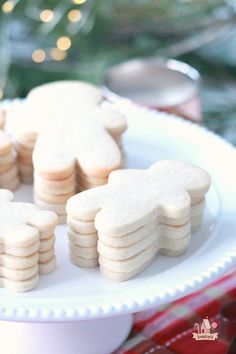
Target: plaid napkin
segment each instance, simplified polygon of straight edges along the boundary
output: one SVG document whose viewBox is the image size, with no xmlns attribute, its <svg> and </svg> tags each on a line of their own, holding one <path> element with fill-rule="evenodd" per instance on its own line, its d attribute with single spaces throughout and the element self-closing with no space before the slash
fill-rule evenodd
<svg viewBox="0 0 236 354">
<path fill-rule="evenodd" d="M 166 306 L 142 312 L 134 315 L 134 325 L 130 336 L 122 346 L 115 354 L 205 354 L 225 354 L 229 345 L 227 341 L 222 338 L 220 326 L 220 317 L 219 313 L 222 306 L 227 303 L 236 299 L 236 268 L 233 271 L 201 290 L 185 297 Z M 204 318 L 216 326 L 213 332 L 218 332 L 218 339 L 214 340 L 195 340 L 192 333 L 197 332 L 196 323 L 201 324 Z"/>
</svg>

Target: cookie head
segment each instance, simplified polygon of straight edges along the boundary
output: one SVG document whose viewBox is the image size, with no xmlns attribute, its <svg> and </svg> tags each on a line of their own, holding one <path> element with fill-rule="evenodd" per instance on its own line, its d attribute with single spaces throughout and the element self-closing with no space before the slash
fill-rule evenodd
<svg viewBox="0 0 236 354">
<path fill-rule="evenodd" d="M 55 213 L 48 211 L 43 211 L 39 209 L 34 205 L 29 203 L 25 203 L 13 202 L 13 194 L 7 190 L 0 190 L 0 244 L 10 245 L 16 247 L 25 247 L 33 244 L 39 240 L 41 235 L 47 230 L 53 230 L 58 223 L 58 219 Z"/>
</svg>

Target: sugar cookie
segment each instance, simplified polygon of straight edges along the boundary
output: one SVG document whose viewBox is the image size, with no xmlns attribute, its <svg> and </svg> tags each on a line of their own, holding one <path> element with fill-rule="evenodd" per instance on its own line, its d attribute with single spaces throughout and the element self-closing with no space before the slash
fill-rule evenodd
<svg viewBox="0 0 236 354">
<path fill-rule="evenodd" d="M 13 194 L 8 190 L 1 189 L 0 192 L 0 285 L 14 291 L 28 291 L 38 284 L 38 274 L 47 274 L 55 269 L 54 230 L 58 222 L 57 215 L 50 211 L 43 211 L 33 204 L 27 203 L 13 202 Z"/>
<path fill-rule="evenodd" d="M 121 167 L 121 153 L 118 145 L 121 136 L 126 129 L 126 120 L 120 113 L 107 108 L 102 104 L 104 100 L 100 90 L 91 84 L 75 81 L 60 81 L 39 86 L 31 91 L 23 104 L 14 106 L 8 110 L 7 115 L 8 129 L 16 143 L 17 160 L 20 167 L 20 176 L 23 182 L 32 182 L 32 166 L 34 171 L 34 188 L 35 202 L 40 208 L 49 209 L 57 213 L 61 221 L 65 219 L 66 212 L 53 204 L 66 204 L 67 199 L 78 191 L 106 183 L 110 172 Z"/>
<path fill-rule="evenodd" d="M 67 203 L 70 246 L 70 251 L 75 257 L 86 258 L 91 257 L 95 259 L 95 246 L 88 244 L 88 250 L 76 245 L 78 239 L 80 243 L 86 239 L 87 235 L 75 230 L 76 221 L 94 226 L 98 233 L 97 249 L 98 253 L 98 261 L 101 271 L 111 279 L 119 281 L 126 280 L 143 270 L 155 257 L 159 253 L 168 256 L 179 256 L 187 250 L 191 237 L 191 227 L 197 228 L 202 220 L 205 202 L 205 197 L 210 185 L 210 176 L 202 169 L 187 163 L 176 161 L 159 161 L 146 170 L 119 170 L 111 173 L 108 180 L 108 184 L 85 191 L 70 198 Z M 73 263 L 83 266 L 80 260 L 73 259 Z"/>
</svg>

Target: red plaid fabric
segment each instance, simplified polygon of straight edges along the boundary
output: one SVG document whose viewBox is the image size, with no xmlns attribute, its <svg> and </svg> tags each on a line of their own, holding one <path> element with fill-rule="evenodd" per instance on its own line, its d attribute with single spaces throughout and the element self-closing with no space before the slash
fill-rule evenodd
<svg viewBox="0 0 236 354">
<path fill-rule="evenodd" d="M 134 315 L 134 325 L 130 336 L 120 349 L 115 352 L 115 354 L 206 354 L 226 354 L 229 343 L 222 338 L 220 327 L 220 310 L 223 305 L 231 301 L 236 300 L 236 268 L 230 273 L 204 288 L 200 291 L 185 297 L 166 306 L 156 308 L 143 312 Z M 214 341 L 197 341 L 193 339 L 194 323 L 200 323 L 207 316 L 210 322 L 215 321 L 218 325 L 215 330 L 218 334 L 218 338 Z"/>
</svg>

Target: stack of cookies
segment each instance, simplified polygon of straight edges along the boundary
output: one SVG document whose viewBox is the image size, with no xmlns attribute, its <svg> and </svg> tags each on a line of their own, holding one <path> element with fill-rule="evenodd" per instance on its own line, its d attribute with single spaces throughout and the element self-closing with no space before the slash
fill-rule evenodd
<svg viewBox="0 0 236 354">
<path fill-rule="evenodd" d="M 18 172 L 15 162 L 14 156 L 13 153 L 13 149 L 11 141 L 7 133 L 2 130 L 4 126 L 4 112 L 0 110 L 0 188 L 4 188 L 9 189 L 13 191 L 17 189 L 19 185 L 19 181 Z"/>
<path fill-rule="evenodd" d="M 190 164 L 176 161 L 160 161 L 152 166 L 147 170 L 119 170 L 111 173 L 107 185 L 95 188 L 76 195 L 69 199 L 67 206 L 70 242 L 71 258 L 74 264 L 83 266 L 81 259 L 88 259 L 93 256 L 95 265 L 95 246 L 87 248 L 80 243 L 77 248 L 77 235 L 73 235 L 73 240 L 71 236 L 72 220 L 88 221 L 92 224 L 93 220 L 98 234 L 97 253 L 101 272 L 107 277 L 115 281 L 124 281 L 139 273 L 151 263 L 158 253 L 168 256 L 179 256 L 187 250 L 191 237 L 191 222 L 194 228 L 198 227 L 202 217 L 204 205 L 204 197 L 210 186 L 210 177 L 205 171 Z M 83 240 L 87 235 L 83 235 Z"/>
<path fill-rule="evenodd" d="M 57 224 L 57 217 L 55 213 L 39 210 L 34 204 L 24 203 L 18 203 L 12 202 L 13 194 L 7 190 L 1 189 L 0 192 L 0 280 L 0 287 L 5 287 L 13 291 L 21 292 L 28 291 L 37 286 L 39 279 L 39 275 L 43 275 L 51 273 L 55 269 L 56 263 L 54 244 L 55 240 L 54 235 L 54 230 Z"/>
<path fill-rule="evenodd" d="M 32 184 L 33 182 L 33 168 L 32 155 L 35 142 L 33 139 L 31 140 L 26 139 L 22 138 L 21 140 L 19 137 L 19 140 L 14 142 L 16 143 L 14 144 L 16 153 L 17 164 L 19 172 L 20 178 L 23 183 Z"/>
<path fill-rule="evenodd" d="M 78 191 L 78 192 L 86 190 L 92 188 L 102 185 L 106 184 L 108 179 L 108 175 L 106 174 L 103 176 L 98 175 L 98 176 L 86 174 L 86 172 L 81 169 L 82 168 L 77 167 L 77 182 L 76 191 Z"/>
<path fill-rule="evenodd" d="M 111 171 L 115 170 L 121 166 L 121 154 L 119 149 L 113 138 L 103 126 L 104 123 L 99 115 L 94 114 L 99 110 L 82 108 L 79 116 L 71 107 L 70 124 L 65 120 L 66 114 L 64 106 L 58 105 L 58 110 L 56 110 L 57 123 L 55 127 L 54 119 L 41 128 L 33 153 L 34 173 L 34 201 L 39 207 L 55 211 L 58 215 L 61 223 L 66 222 L 66 203 L 69 198 L 77 192 L 87 189 L 105 184 Z M 125 129 L 125 122 L 123 118 L 114 113 L 114 117 L 110 111 L 110 118 L 113 122 L 112 132 L 117 130 L 119 133 Z"/>
<path fill-rule="evenodd" d="M 39 230 L 39 235 L 40 243 L 38 251 L 38 256 L 39 274 L 42 275 L 46 275 L 54 271 L 56 267 L 55 245 L 55 240 L 54 229 L 58 222 L 58 218 L 57 217 L 53 212 L 53 216 L 52 220 L 53 220 L 49 226 L 47 226 L 45 230 Z"/>
<path fill-rule="evenodd" d="M 191 231 L 193 232 L 197 231 L 201 224 L 204 213 L 205 203 L 205 197 L 203 196 L 202 198 L 202 196 L 199 198 L 193 198 L 193 200 L 191 202 Z"/>
<path fill-rule="evenodd" d="M 99 89 L 89 84 L 75 81 L 66 81 L 64 82 L 56 82 L 40 86 L 29 93 L 23 108 L 17 112 L 12 110 L 8 112 L 8 128 L 16 142 L 17 159 L 21 177 L 23 181 L 30 181 L 34 170 L 34 201 L 41 208 L 51 210 L 58 214 L 60 223 L 66 222 L 66 203 L 69 197 L 80 191 L 105 184 L 110 172 L 121 167 L 121 152 L 118 145 L 126 128 L 126 121 L 121 114 L 103 106 L 103 98 Z"/>
<path fill-rule="evenodd" d="M 85 267 L 97 267 L 98 263 L 97 240 L 98 241 L 97 235 L 97 231 L 94 225 L 94 221 L 76 219 L 72 216 L 68 214 L 67 223 L 69 227 L 68 233 L 69 241 L 70 256 L 72 263 L 78 266 Z"/>
<path fill-rule="evenodd" d="M 58 172 L 57 174 L 53 173 L 44 173 L 37 169 L 35 169 L 34 176 L 34 201 L 38 207 L 42 209 L 51 210 L 57 213 L 60 224 L 66 223 L 66 203 L 69 198 L 76 193 L 76 175 L 73 167 L 67 170 Z"/>
<path fill-rule="evenodd" d="M 12 103 L 12 104 L 7 111 L 6 118 L 6 129 L 11 135 L 13 139 L 14 147 L 16 153 L 16 157 L 17 165 L 21 182 L 29 184 L 33 184 L 33 168 L 32 155 L 37 135 L 35 132 L 36 128 L 33 123 L 34 123 L 33 116 L 29 122 L 25 123 L 25 117 L 30 114 L 25 103 L 17 101 Z M 25 126 L 27 123 L 28 127 Z"/>
</svg>

